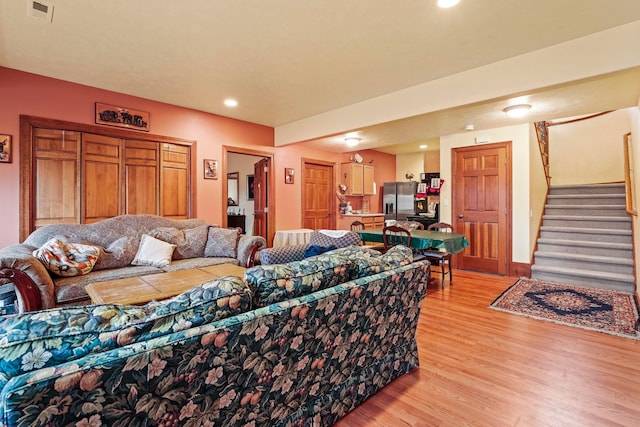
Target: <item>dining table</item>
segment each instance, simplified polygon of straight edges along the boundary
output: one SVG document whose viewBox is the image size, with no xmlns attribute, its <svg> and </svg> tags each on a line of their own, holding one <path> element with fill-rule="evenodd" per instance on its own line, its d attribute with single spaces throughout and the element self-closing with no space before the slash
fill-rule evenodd
<svg viewBox="0 0 640 427">
<path fill-rule="evenodd" d="M 454 254 L 460 252 L 469 245 L 467 238 L 462 234 L 427 230 L 410 230 L 411 238 L 411 248 L 418 249 L 444 249 L 447 253 Z M 356 231 L 364 242 L 378 242 L 383 243 L 383 228 L 377 228 L 375 229 L 368 229 Z"/>
</svg>

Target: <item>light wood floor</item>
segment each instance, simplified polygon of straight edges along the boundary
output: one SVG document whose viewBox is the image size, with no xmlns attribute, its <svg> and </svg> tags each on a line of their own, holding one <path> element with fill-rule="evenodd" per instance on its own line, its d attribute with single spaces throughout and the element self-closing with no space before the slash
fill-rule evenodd
<svg viewBox="0 0 640 427">
<path fill-rule="evenodd" d="M 423 304 L 417 336 L 419 347 L 420 367 L 394 381 L 338 422 L 337 426 L 570 426 L 640 426 L 640 341 L 556 324 L 490 310 L 488 305 L 517 279 L 454 270 L 454 285 L 450 287 L 447 280 L 444 291 L 437 285 L 431 286 Z"/>
</svg>

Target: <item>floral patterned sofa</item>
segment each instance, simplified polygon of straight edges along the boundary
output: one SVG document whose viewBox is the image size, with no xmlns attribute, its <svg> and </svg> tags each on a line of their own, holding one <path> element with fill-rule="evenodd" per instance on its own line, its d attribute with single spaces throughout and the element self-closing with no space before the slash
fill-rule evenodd
<svg viewBox="0 0 640 427">
<path fill-rule="evenodd" d="M 44 226 L 34 231 L 23 243 L 0 249 L 0 269 L 8 269 L 0 273 L 0 285 L 11 276 L 11 269 L 23 272 L 37 289 L 39 304 L 36 308 L 52 308 L 57 306 L 86 304 L 90 301 L 84 287 L 89 283 L 227 263 L 238 264 L 244 266 L 253 259 L 256 251 L 267 245 L 265 239 L 259 236 L 240 235 L 238 229 L 227 229 L 207 224 L 201 219 L 175 220 L 153 215 L 122 215 L 91 224 L 57 224 Z M 59 271 L 34 255 L 34 251 L 50 246 L 52 241 L 56 243 L 55 248 L 65 245 L 76 247 L 96 247 L 99 253 L 92 270 L 87 274 L 59 276 Z M 160 264 L 153 262 L 136 262 L 144 235 L 151 236 L 148 240 L 172 245 L 168 261 Z M 18 297 L 20 305 L 25 301 Z"/>
<path fill-rule="evenodd" d="M 58 308 L 6 317 L 0 324 L 0 426 L 62 425 L 287 426 L 330 425 L 396 378 L 419 365 L 415 333 L 429 275 L 428 261 L 412 262 L 411 250 L 400 246 L 384 254 L 354 245 L 284 265 L 257 266 L 247 270 L 245 278 L 227 277 L 208 282 L 174 298 L 141 306 L 94 305 Z"/>
</svg>

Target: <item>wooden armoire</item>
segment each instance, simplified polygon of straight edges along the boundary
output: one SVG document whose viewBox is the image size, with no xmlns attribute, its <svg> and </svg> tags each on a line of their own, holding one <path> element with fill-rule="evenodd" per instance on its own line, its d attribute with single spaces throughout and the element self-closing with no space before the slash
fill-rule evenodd
<svg viewBox="0 0 640 427">
<path fill-rule="evenodd" d="M 54 223 L 90 223 L 123 214 L 153 214 L 175 219 L 185 219 L 195 216 L 195 142 L 171 137 L 153 135 L 125 129 L 88 125 L 21 115 L 20 158 L 21 214 L 20 237 L 21 241 L 38 227 Z"/>
</svg>

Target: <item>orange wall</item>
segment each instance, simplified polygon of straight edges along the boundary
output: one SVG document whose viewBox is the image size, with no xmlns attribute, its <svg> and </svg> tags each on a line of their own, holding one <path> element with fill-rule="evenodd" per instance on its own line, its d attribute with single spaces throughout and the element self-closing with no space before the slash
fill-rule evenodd
<svg viewBox="0 0 640 427">
<path fill-rule="evenodd" d="M 355 152 L 340 154 L 311 148 L 298 144 L 276 148 L 274 161 L 276 188 L 276 230 L 301 228 L 302 224 L 301 211 L 301 196 L 302 190 L 301 177 L 297 175 L 294 184 L 284 184 L 284 168 L 295 168 L 296 174 L 301 170 L 303 159 L 321 160 L 335 163 L 335 173 L 336 191 L 340 172 L 341 163 L 348 162 Z M 366 163 L 372 160 L 375 167 L 374 176 L 379 190 L 383 181 L 394 181 L 395 175 L 395 156 L 371 150 L 358 151 Z M 370 212 L 381 212 L 379 196 L 370 196 Z M 353 197 L 351 202 L 355 209 L 361 198 Z M 336 215 L 338 212 L 338 203 L 336 197 Z"/>
<path fill-rule="evenodd" d="M 203 159 L 222 159 L 222 144 L 272 151 L 274 136 L 273 128 L 117 93 L 0 67 L 0 133 L 13 135 L 13 163 L 0 165 L 0 198 L 4 206 L 0 213 L 0 248 L 18 242 L 19 210 L 19 116 L 23 114 L 94 125 L 95 102 L 101 102 L 150 112 L 150 133 L 197 141 L 197 216 L 212 223 L 222 223 L 222 180 L 203 180 Z"/>
<path fill-rule="evenodd" d="M 13 163 L 0 165 L 0 199 L 3 203 L 3 208 L 0 212 L 0 247 L 18 243 L 19 211 L 19 118 L 21 114 L 94 125 L 95 102 L 101 102 L 150 112 L 150 133 L 197 141 L 197 216 L 211 223 L 221 224 L 226 204 L 222 196 L 222 180 L 203 180 L 203 159 L 222 159 L 222 146 L 242 147 L 274 153 L 276 208 L 276 230 L 301 228 L 301 177 L 297 175 L 294 185 L 284 184 L 284 168 L 293 167 L 298 173 L 301 169 L 302 158 L 335 162 L 337 183 L 341 162 L 346 162 L 353 153 L 339 154 L 297 145 L 274 148 L 274 132 L 273 128 L 158 102 L 0 67 L 0 133 L 13 135 Z M 383 181 L 393 181 L 395 176 L 395 156 L 368 150 L 361 150 L 365 162 L 374 161 L 376 182 L 379 190 Z M 378 197 L 370 196 L 370 212 L 379 212 Z"/>
</svg>

